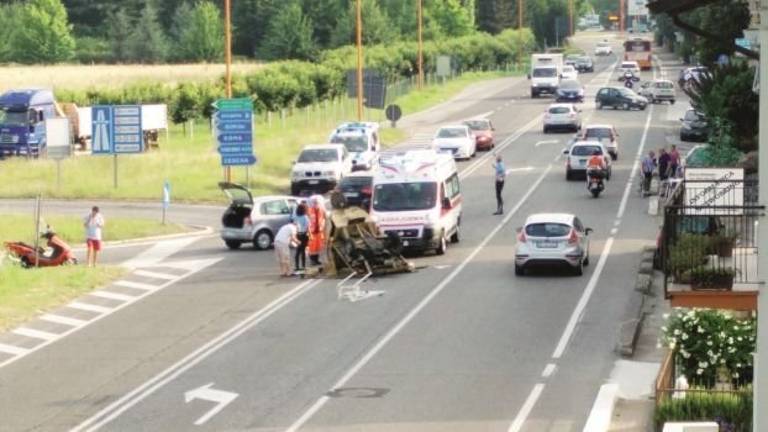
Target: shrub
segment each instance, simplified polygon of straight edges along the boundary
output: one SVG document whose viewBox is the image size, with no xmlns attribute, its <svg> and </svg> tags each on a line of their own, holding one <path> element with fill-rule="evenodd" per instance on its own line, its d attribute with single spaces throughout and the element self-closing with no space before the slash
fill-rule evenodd
<svg viewBox="0 0 768 432">
<path fill-rule="evenodd" d="M 682 233 L 675 244 L 670 247 L 669 256 L 669 264 L 670 270 L 677 282 L 684 282 L 684 276 L 691 270 L 705 263 L 707 259 L 707 253 L 710 248 L 710 238 L 706 235 L 687 233 Z"/>
<path fill-rule="evenodd" d="M 732 393 L 687 392 L 685 398 L 667 398 L 657 405 L 655 415 L 656 430 L 661 431 L 665 422 L 682 421 L 717 421 L 721 431 L 738 432 L 752 432 L 752 410 L 753 398 L 752 389 L 745 389 Z"/>
</svg>

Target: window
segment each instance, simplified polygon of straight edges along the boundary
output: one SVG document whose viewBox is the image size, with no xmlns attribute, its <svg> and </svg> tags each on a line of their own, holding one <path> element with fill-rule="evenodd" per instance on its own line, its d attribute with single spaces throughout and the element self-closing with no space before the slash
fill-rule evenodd
<svg viewBox="0 0 768 432">
<path fill-rule="evenodd" d="M 533 70 L 533 77 L 548 78 L 553 78 L 557 76 L 557 70 L 554 68 L 538 68 Z"/>
<path fill-rule="evenodd" d="M 560 223 L 535 223 L 526 226 L 525 229 L 526 235 L 533 237 L 564 237 L 569 235 L 571 230 L 571 226 Z"/>
<path fill-rule="evenodd" d="M 469 120 L 464 122 L 471 130 L 477 130 L 482 131 L 489 130 L 491 129 L 491 125 L 489 121 L 485 120 Z"/>
<path fill-rule="evenodd" d="M 373 204 L 373 209 L 377 211 L 399 211 L 422 210 L 430 209 L 434 207 L 436 203 L 437 193 L 437 183 L 433 182 L 416 182 L 414 183 L 403 183 L 381 184 L 375 186 Z"/>
<path fill-rule="evenodd" d="M 459 174 L 455 173 L 445 181 L 445 196 L 452 200 L 460 194 L 460 184 L 458 175 Z"/>
<path fill-rule="evenodd" d="M 593 155 L 596 150 L 599 154 L 603 154 L 601 146 L 593 145 L 580 145 L 578 146 L 574 146 L 571 151 L 571 155 L 576 156 L 589 156 Z"/>
<path fill-rule="evenodd" d="M 552 114 L 567 114 L 571 112 L 571 108 L 564 106 L 557 106 L 549 109 L 549 113 Z"/>
<path fill-rule="evenodd" d="M 598 95 L 602 96 L 606 96 L 608 95 L 610 90 L 606 88 L 604 88 L 599 90 Z"/>
<path fill-rule="evenodd" d="M 266 202 L 261 205 L 261 214 L 269 216 L 280 215 L 286 215 L 292 213 L 286 201 L 284 200 L 275 200 Z"/>
<path fill-rule="evenodd" d="M 437 138 L 462 138 L 467 136 L 466 129 L 460 128 L 443 128 L 438 131 Z"/>
<path fill-rule="evenodd" d="M 578 232 L 583 232 L 585 231 L 584 227 L 581 222 L 578 218 L 574 218 L 574 223 L 573 221 L 574 227 Z"/>
<path fill-rule="evenodd" d="M 588 128 L 584 136 L 587 138 L 608 139 L 612 139 L 612 133 L 611 129 L 607 128 Z"/>
<path fill-rule="evenodd" d="M 307 149 L 302 152 L 298 158 L 298 162 L 302 163 L 311 162 L 334 162 L 338 161 L 338 154 L 337 150 L 333 149 Z"/>
</svg>

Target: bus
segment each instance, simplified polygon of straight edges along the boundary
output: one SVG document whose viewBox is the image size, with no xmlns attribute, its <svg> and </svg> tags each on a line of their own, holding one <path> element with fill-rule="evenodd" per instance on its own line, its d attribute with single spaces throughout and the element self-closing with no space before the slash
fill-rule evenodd
<svg viewBox="0 0 768 432">
<path fill-rule="evenodd" d="M 640 38 L 634 38 L 624 41 L 624 48 L 625 52 L 624 57 L 624 61 L 636 61 L 642 70 L 651 70 L 651 62 L 652 54 L 651 43 L 649 40 Z"/>
</svg>

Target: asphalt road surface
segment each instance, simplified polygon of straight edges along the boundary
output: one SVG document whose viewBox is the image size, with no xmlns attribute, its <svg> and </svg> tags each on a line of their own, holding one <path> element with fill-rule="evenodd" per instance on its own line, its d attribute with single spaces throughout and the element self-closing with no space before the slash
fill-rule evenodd
<svg viewBox="0 0 768 432">
<path fill-rule="evenodd" d="M 620 154 L 605 192 L 597 200 L 590 197 L 581 181 L 565 181 L 562 151 L 571 134 L 542 134 L 541 117 L 551 98 L 531 99 L 525 79 L 498 80 L 492 90 L 454 110 L 432 112 L 433 126 L 485 114 L 495 123 L 498 148 L 510 170 L 505 191 L 505 216 L 496 216 L 490 153 L 460 164 L 465 207 L 460 241 L 443 256 L 417 257 L 418 272 L 376 279 L 367 286 L 384 294 L 356 303 L 337 300 L 335 280 L 300 281 L 280 279 L 271 252 L 227 251 L 216 237 L 136 249 L 142 265 L 189 268 L 187 276 L 56 341 L 0 367 L 0 404 L 3 408 L 1 430 L 220 431 L 582 431 L 600 386 L 605 383 L 617 358 L 613 352 L 621 314 L 629 298 L 642 245 L 652 244 L 657 227 L 647 212 L 648 202 L 637 195 L 636 166 L 640 153 L 666 145 L 675 105 L 652 105 L 645 111 L 595 111 L 593 97 L 599 86 L 616 84 L 616 56 L 596 58 L 596 72 L 580 76 L 587 89 L 583 123 L 614 123 L 620 135 Z M 513 270 L 515 231 L 532 212 L 575 212 L 594 232 L 591 236 L 591 263 L 581 278 L 553 270 L 516 277 Z M 615 52 L 622 52 L 619 41 L 609 34 L 578 37 L 577 43 L 590 52 L 598 38 L 609 37 Z M 217 208 L 198 213 L 200 224 L 218 224 Z M 675 72 L 660 66 L 644 74 L 643 79 Z M 53 333 L 64 330 L 50 323 L 34 323 Z"/>
</svg>

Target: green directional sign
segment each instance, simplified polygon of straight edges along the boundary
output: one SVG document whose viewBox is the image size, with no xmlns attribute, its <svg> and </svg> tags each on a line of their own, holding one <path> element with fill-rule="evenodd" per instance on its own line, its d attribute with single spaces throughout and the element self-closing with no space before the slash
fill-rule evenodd
<svg viewBox="0 0 768 432">
<path fill-rule="evenodd" d="M 248 110 L 252 110 L 252 102 L 250 98 L 234 98 L 232 99 L 220 99 L 216 101 L 213 105 L 217 110 L 222 111 L 233 111 Z"/>
</svg>

